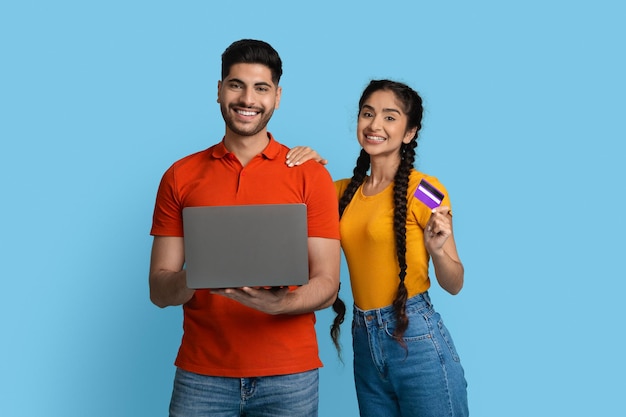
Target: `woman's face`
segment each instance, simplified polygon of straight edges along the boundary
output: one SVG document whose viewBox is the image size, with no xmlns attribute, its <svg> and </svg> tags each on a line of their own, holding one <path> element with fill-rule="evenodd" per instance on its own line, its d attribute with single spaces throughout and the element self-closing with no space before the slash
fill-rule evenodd
<svg viewBox="0 0 626 417">
<path fill-rule="evenodd" d="M 357 139 L 365 151 L 372 157 L 380 156 L 399 155 L 400 148 L 403 143 L 408 144 L 416 134 L 416 128 L 407 131 L 408 116 L 403 112 L 403 107 L 392 91 L 378 90 L 370 95 L 364 102 L 359 113 L 357 127 Z"/>
</svg>

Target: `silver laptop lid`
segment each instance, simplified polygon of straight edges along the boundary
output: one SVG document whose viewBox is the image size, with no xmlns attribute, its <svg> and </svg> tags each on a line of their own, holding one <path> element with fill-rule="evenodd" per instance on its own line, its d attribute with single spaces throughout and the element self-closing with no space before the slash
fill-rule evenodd
<svg viewBox="0 0 626 417">
<path fill-rule="evenodd" d="M 263 205 L 219 206 L 188 207 L 183 209 L 183 221 L 187 286 L 194 289 L 213 288 L 301 285 L 308 283 L 307 217 L 305 204 L 269 204 Z"/>
</svg>

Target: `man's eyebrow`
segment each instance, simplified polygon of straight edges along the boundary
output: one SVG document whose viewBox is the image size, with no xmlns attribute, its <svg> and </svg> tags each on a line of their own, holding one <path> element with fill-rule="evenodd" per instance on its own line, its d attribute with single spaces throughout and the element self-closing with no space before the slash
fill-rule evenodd
<svg viewBox="0 0 626 417">
<path fill-rule="evenodd" d="M 260 81 L 253 84 L 256 86 L 264 86 L 273 87 L 273 84 L 264 81 Z M 245 85 L 246 84 L 243 80 L 236 78 L 232 78 L 227 81 L 229 82 L 233 82 L 243 84 Z"/>
</svg>

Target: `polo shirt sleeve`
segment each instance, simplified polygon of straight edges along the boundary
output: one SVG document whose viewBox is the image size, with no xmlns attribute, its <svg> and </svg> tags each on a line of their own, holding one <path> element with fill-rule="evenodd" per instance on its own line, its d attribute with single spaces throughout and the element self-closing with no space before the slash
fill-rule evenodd
<svg viewBox="0 0 626 417">
<path fill-rule="evenodd" d="M 153 217 L 153 221 L 150 234 L 154 236 L 170 236 L 183 237 L 182 210 L 182 206 L 176 184 L 176 171 L 174 166 L 171 166 L 165 173 L 162 178 L 158 189 Z"/>
<path fill-rule="evenodd" d="M 309 237 L 319 237 L 335 239 L 339 239 L 339 225 L 338 202 L 334 185 L 331 177 L 326 168 L 313 161 L 309 165 L 310 169 L 307 176 L 305 185 L 307 210 L 308 230 Z"/>
</svg>

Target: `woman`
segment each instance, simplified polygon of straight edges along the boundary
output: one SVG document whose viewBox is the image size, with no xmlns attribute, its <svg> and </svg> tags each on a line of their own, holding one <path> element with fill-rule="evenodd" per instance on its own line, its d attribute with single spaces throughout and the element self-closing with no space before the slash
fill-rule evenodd
<svg viewBox="0 0 626 417">
<path fill-rule="evenodd" d="M 423 113 L 422 98 L 406 84 L 387 80 L 373 80 L 365 89 L 359 102 L 357 137 L 362 149 L 351 178 L 336 181 L 341 219 L 341 243 L 348 265 L 354 300 L 352 331 L 353 339 L 355 384 L 361 417 L 417 416 L 421 417 L 468 416 L 465 375 L 452 340 L 438 313 L 434 309 L 428 294 L 430 283 L 428 271 L 431 258 L 439 285 L 454 296 L 463 287 L 464 269 L 457 252 L 452 227 L 452 217 L 447 192 L 438 179 L 414 170 L 415 150 Z M 311 158 L 325 162 L 308 147 L 293 148 L 286 158 L 289 165 L 297 165 Z M 337 345 L 338 327 L 344 314 L 339 314 L 331 332 Z M 336 311 L 341 312 L 342 301 L 338 299 Z"/>
</svg>

